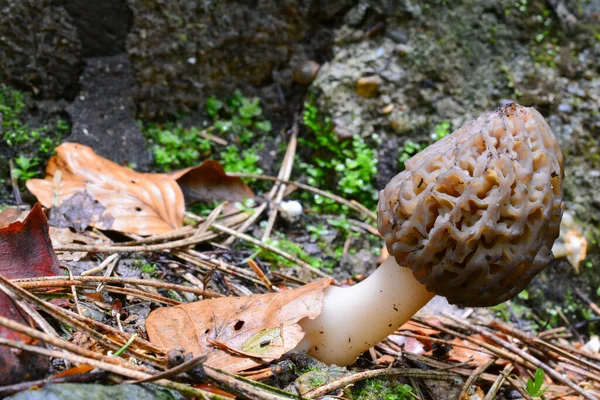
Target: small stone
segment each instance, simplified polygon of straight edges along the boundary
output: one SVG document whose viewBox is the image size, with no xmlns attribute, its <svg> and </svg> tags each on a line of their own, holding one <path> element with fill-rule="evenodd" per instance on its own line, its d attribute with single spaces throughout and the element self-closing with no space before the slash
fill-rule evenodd
<svg viewBox="0 0 600 400">
<path fill-rule="evenodd" d="M 334 126 L 335 124 L 334 132 L 338 141 L 343 141 L 351 139 L 354 135 L 354 134 L 341 119 L 337 118 L 338 119 L 334 119 Z"/>
<path fill-rule="evenodd" d="M 566 103 L 561 103 L 560 105 L 559 103 L 558 110 L 560 112 L 567 113 L 571 113 L 573 110 L 572 106 L 570 104 Z"/>
<path fill-rule="evenodd" d="M 377 75 L 372 75 L 374 76 L 363 77 L 357 80 L 356 89 L 358 95 L 365 98 L 371 98 L 376 97 L 379 93 L 379 89 L 383 82 L 381 78 Z"/>
<path fill-rule="evenodd" d="M 386 114 L 388 114 L 392 112 L 394 108 L 394 104 L 388 104 L 388 105 L 384 107 L 381 109 L 381 113 L 385 115 Z"/>
<path fill-rule="evenodd" d="M 410 46 L 404 44 L 400 44 L 396 46 L 394 50 L 396 54 L 403 57 L 409 54 L 411 51 L 412 50 Z"/>
<path fill-rule="evenodd" d="M 393 40 L 394 42 L 402 44 L 406 44 L 408 41 L 408 35 L 403 31 L 395 29 L 391 28 L 393 29 L 387 29 L 385 33 L 385 36 Z"/>
<path fill-rule="evenodd" d="M 281 211 L 282 217 L 290 222 L 296 221 L 303 213 L 303 208 L 300 202 L 293 200 L 288 201 L 282 201 L 279 205 L 279 210 Z"/>
</svg>

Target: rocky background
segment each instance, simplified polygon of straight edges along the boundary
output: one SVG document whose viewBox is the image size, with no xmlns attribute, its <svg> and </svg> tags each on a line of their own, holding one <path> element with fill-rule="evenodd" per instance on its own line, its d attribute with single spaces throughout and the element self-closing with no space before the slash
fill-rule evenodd
<svg viewBox="0 0 600 400">
<path fill-rule="evenodd" d="M 34 101 L 27 106 L 32 120 L 42 123 L 58 116 L 69 117 L 73 127 L 69 139 L 93 146 L 102 155 L 119 162 L 132 162 L 144 170 L 151 161 L 136 119 L 166 121 L 184 113 L 200 120 L 203 104 L 209 95 L 227 96 L 239 88 L 246 96 L 260 96 L 266 117 L 271 120 L 277 137 L 302 107 L 308 93 L 313 93 L 321 110 L 332 117 L 338 137 L 378 134 L 383 140 L 379 147 L 379 188 L 398 171 L 398 156 L 407 140 L 426 141 L 436 125 L 447 122 L 452 130 L 483 112 L 512 101 L 535 107 L 544 115 L 559 138 L 566 159 L 566 208 L 589 239 L 589 257 L 579 276 L 562 261 L 538 281 L 548 285 L 547 292 L 559 297 L 565 292 L 565 279 L 552 279 L 553 274 L 566 275 L 589 293 L 595 293 L 600 284 L 598 243 L 600 235 L 600 0 L 432 0 L 419 2 L 408 0 L 168 0 L 0 0 L 0 81 L 32 93 Z M 311 69 L 293 78 L 294 69 L 309 59 L 322 66 L 311 85 Z M 0 149 L 0 156 L 11 157 L 9 149 Z"/>
</svg>

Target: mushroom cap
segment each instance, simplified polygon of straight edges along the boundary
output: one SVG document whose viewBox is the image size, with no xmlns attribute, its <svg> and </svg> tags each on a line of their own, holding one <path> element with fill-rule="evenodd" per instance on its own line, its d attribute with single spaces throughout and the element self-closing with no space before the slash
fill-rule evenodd
<svg viewBox="0 0 600 400">
<path fill-rule="evenodd" d="M 393 178 L 380 194 L 378 213 L 378 226 L 390 253 L 400 265 L 411 268 L 415 277 L 430 291 L 446 297 L 450 303 L 472 306 L 491 306 L 513 298 L 550 262 L 552 244 L 558 236 L 563 207 L 562 202 L 563 158 L 556 138 L 541 114 L 533 108 L 510 104 L 468 123 L 450 135 L 433 144 L 407 161 L 405 170 Z"/>
</svg>

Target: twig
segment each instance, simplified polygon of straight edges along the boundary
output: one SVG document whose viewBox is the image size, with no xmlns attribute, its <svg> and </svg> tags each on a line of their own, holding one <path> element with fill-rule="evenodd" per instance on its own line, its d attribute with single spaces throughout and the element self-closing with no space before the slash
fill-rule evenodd
<svg viewBox="0 0 600 400">
<path fill-rule="evenodd" d="M 468 395 L 470 387 L 487 368 L 489 368 L 496 360 L 494 357 L 484 363 L 478 366 L 468 378 L 465 383 L 461 392 L 458 398 L 461 399 L 470 397 Z"/>
<path fill-rule="evenodd" d="M 248 260 L 247 258 L 247 263 L 257 276 L 263 283 L 267 289 L 268 291 L 273 292 L 273 289 L 272 284 L 269 279 L 265 274 L 257 263 L 253 260 L 249 258 Z"/>
<path fill-rule="evenodd" d="M 29 278 L 23 279 L 15 279 L 10 281 L 24 289 L 30 289 L 46 287 L 76 285 L 86 282 L 100 282 L 118 284 L 126 284 L 155 287 L 168 290 L 172 290 L 192 293 L 200 296 L 209 297 L 223 297 L 223 295 L 215 292 L 196 288 L 177 284 L 168 283 L 163 281 L 120 277 L 86 276 L 73 276 L 74 281 L 67 280 L 54 277 Z"/>
<path fill-rule="evenodd" d="M 485 400 L 495 400 L 497 392 L 501 386 L 506 377 L 511 373 L 514 368 L 514 364 L 508 363 L 500 373 L 495 381 L 488 391 L 485 397 Z"/>
<path fill-rule="evenodd" d="M 14 171 L 16 167 L 12 158 L 9 162 L 10 175 L 11 183 L 16 204 L 19 205 L 23 204 L 22 200 L 19 187 L 18 185 L 18 181 L 15 177 Z"/>
<path fill-rule="evenodd" d="M 47 312 L 57 319 L 62 322 L 76 327 L 87 333 L 94 338 L 104 346 L 112 350 L 117 350 L 124 344 L 116 342 L 114 337 L 121 338 L 125 337 L 124 342 L 130 337 L 128 335 L 113 328 L 91 319 L 79 315 L 79 314 L 64 310 L 52 304 L 39 299 L 35 296 L 23 289 L 17 286 L 0 275 L 0 283 L 6 286 L 9 286 L 15 295 L 36 305 L 43 310 Z M 154 357 L 132 350 L 128 350 L 129 355 L 143 359 L 155 365 L 160 365 L 159 360 Z M 162 354 L 162 349 L 147 341 L 140 339 L 140 343 L 146 348 L 158 354 Z M 100 333 L 95 329 L 102 329 L 112 334 L 113 338 Z"/>
<path fill-rule="evenodd" d="M 90 275 L 103 271 L 106 267 L 108 265 L 114 261 L 115 259 L 119 257 L 119 253 L 115 253 L 110 255 L 97 266 L 81 273 L 82 276 Z"/>
<path fill-rule="evenodd" d="M 181 304 L 180 301 L 162 296 L 159 294 L 150 293 L 140 290 L 132 288 L 126 288 L 109 285 L 103 288 L 103 290 L 112 293 L 116 293 L 136 297 L 141 299 L 148 300 L 160 303 L 167 305 L 174 306 Z M 95 285 L 86 284 L 82 284 L 79 286 L 86 288 L 95 288 Z"/>
<path fill-rule="evenodd" d="M 119 260 L 119 256 L 118 256 L 114 258 L 114 260 L 110 263 L 109 263 L 104 274 L 105 277 L 110 277 Z M 106 283 L 101 283 L 96 287 L 96 292 L 100 292 L 104 288 L 105 284 Z"/>
<path fill-rule="evenodd" d="M 240 226 L 236 231 L 240 233 L 245 233 L 250 226 L 259 218 L 262 213 L 266 208 L 268 204 L 266 201 L 261 204 L 258 207 L 254 208 L 254 211 L 251 216 L 246 219 Z M 228 238 L 222 244 L 226 246 L 230 246 L 236 239 L 235 235 Z"/>
<path fill-rule="evenodd" d="M 524 399 L 528 400 L 532 400 L 532 397 L 524 390 L 524 386 L 523 382 L 513 375 L 507 375 L 506 378 L 512 386 L 513 387 L 522 395 Z"/>
<path fill-rule="evenodd" d="M 583 389 L 566 376 L 557 372 L 551 367 L 519 348 L 495 335 L 494 335 L 483 329 L 473 325 L 464 320 L 463 320 L 448 313 L 442 313 L 448 318 L 454 321 L 460 325 L 480 334 L 495 343 L 505 348 L 514 353 L 519 355 L 522 359 L 526 360 L 537 368 L 541 368 L 552 378 L 568 386 L 584 397 L 589 400 L 599 400 L 589 392 Z"/>
<path fill-rule="evenodd" d="M 171 253 L 177 257 L 203 269 L 209 272 L 215 269 L 217 269 L 221 271 L 250 281 L 258 285 L 262 285 L 262 282 L 254 277 L 250 272 L 226 263 L 219 259 L 204 259 L 200 258 L 200 254 L 196 254 L 196 252 L 192 250 L 181 251 L 176 250 Z"/>
<path fill-rule="evenodd" d="M 272 176 L 264 175 L 241 173 L 228 173 L 229 176 L 234 176 L 238 177 L 272 181 L 283 183 L 290 186 L 294 186 L 298 188 L 318 194 L 324 197 L 329 198 L 348 207 L 373 220 L 377 221 L 377 215 L 363 206 L 356 202 L 352 202 L 334 194 L 327 192 L 299 182 L 280 179 Z"/>
<path fill-rule="evenodd" d="M 55 347 L 78 355 L 105 362 L 117 365 L 128 365 L 129 367 L 138 369 L 141 371 L 150 371 L 147 369 L 142 367 L 138 367 L 133 364 L 129 365 L 121 358 L 113 356 L 109 356 L 86 349 L 61 338 L 57 338 L 6 318 L 0 316 L 0 326 L 10 329 L 28 336 L 35 339 L 42 341 Z"/>
<path fill-rule="evenodd" d="M 204 365 L 204 377 L 207 381 L 215 386 L 234 394 L 240 399 L 253 400 L 306 400 L 306 397 L 296 396 L 282 390 L 242 377 L 231 374 L 224 371 L 212 368 Z"/>
<path fill-rule="evenodd" d="M 286 151 L 278 177 L 280 179 L 285 180 L 289 180 L 293 167 L 297 144 L 298 122 L 298 116 L 296 115 L 292 129 L 292 133 Z M 277 217 L 278 211 L 277 207 L 283 199 L 286 187 L 286 183 L 278 183 L 279 185 L 274 201 L 271 204 L 271 212 L 262 236 L 261 241 L 265 242 L 268 240 Z"/>
<path fill-rule="evenodd" d="M 490 323 L 490 327 L 497 329 L 502 332 L 515 337 L 525 343 L 532 345 L 538 345 L 543 347 L 541 350 L 548 356 L 552 358 L 558 359 L 557 353 L 571 363 L 576 362 L 596 371 L 600 374 L 600 366 L 583 359 L 559 347 L 521 331 L 499 320 L 494 320 Z"/>
<path fill-rule="evenodd" d="M 83 313 L 80 306 L 76 289 L 76 285 L 71 285 L 70 287 L 76 309 L 79 315 L 83 315 Z M 67 266 L 63 266 L 60 267 L 64 269 L 68 272 L 69 278 L 71 280 L 73 280 L 73 275 L 71 269 Z"/>
<path fill-rule="evenodd" d="M 338 379 L 305 393 L 305 397 L 314 398 L 338 390 L 350 384 L 367 379 L 382 376 L 397 376 L 423 378 L 441 380 L 453 380 L 457 378 L 457 375 L 452 373 L 429 370 L 425 370 L 414 368 L 388 368 L 390 369 L 373 370 L 369 370 L 346 376 Z"/>
<path fill-rule="evenodd" d="M 587 303 L 588 303 L 589 307 L 598 315 L 600 315 L 600 307 L 591 300 L 587 295 L 583 293 L 580 289 L 576 288 L 575 290 L 575 294 L 583 301 Z"/>
<path fill-rule="evenodd" d="M 130 346 L 137 337 L 138 336 L 137 333 L 133 333 L 135 334 L 132 334 L 128 341 L 118 350 L 113 354 L 118 357 L 119 356 Z"/>
<path fill-rule="evenodd" d="M 151 382 L 160 379 L 165 379 L 173 377 L 179 374 L 184 373 L 194 368 L 204 362 L 207 358 L 207 354 L 202 354 L 183 363 L 175 367 L 154 375 L 148 378 L 136 380 L 137 381 L 126 382 L 124 383 L 131 384 L 138 384 L 146 382 Z"/>
<path fill-rule="evenodd" d="M 59 337 L 59 335 L 53 327 L 32 307 L 23 300 L 18 298 L 19 297 L 11 287 L 3 282 L 0 282 L 0 290 L 7 294 L 11 299 L 14 302 L 19 306 L 21 310 L 27 314 L 41 329 L 49 335 L 56 337 Z"/>
<path fill-rule="evenodd" d="M 422 324 L 449 334 L 461 339 L 471 342 L 482 348 L 487 350 L 497 356 L 513 362 L 519 364 L 523 365 L 529 368 L 535 369 L 534 365 L 526 360 L 502 348 L 497 347 L 483 341 L 478 340 L 470 336 L 465 335 L 451 329 L 441 326 L 431 324 L 425 320 L 418 317 L 413 316 L 412 319 Z"/>
<path fill-rule="evenodd" d="M 78 355 L 52 350 L 36 346 L 29 345 L 16 341 L 0 338 L 0 345 L 4 345 L 23 350 L 56 358 L 64 359 L 74 363 L 85 364 L 122 376 L 135 379 L 143 379 L 153 376 L 146 373 L 132 369 L 128 367 L 113 364 Z M 167 388 L 172 389 L 191 396 L 198 396 L 203 399 L 207 399 L 205 393 L 201 391 L 185 385 L 167 380 L 160 380 L 153 382 L 159 385 Z"/>
<path fill-rule="evenodd" d="M 330 276 L 298 258 L 291 255 L 277 248 L 270 245 L 264 243 L 259 240 L 252 237 L 248 235 L 240 233 L 232 229 L 222 225 L 214 223 L 211 228 L 218 231 L 237 237 L 243 240 L 270 251 L 283 257 L 297 264 L 297 265 L 307 269 L 317 275 L 323 277 L 330 277 Z"/>
</svg>

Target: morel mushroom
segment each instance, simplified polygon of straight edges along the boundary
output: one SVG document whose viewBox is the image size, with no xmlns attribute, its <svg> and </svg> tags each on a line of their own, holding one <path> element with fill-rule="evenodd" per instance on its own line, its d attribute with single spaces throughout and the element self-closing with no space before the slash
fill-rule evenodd
<svg viewBox="0 0 600 400">
<path fill-rule="evenodd" d="M 550 248 L 558 235 L 563 206 L 562 201 L 563 159 L 557 140 L 543 117 L 534 109 L 511 104 L 469 123 L 405 162 L 406 169 L 391 180 L 380 194 L 378 213 L 378 228 L 386 243 L 390 256 L 375 273 L 355 286 L 347 288 L 331 287 L 326 290 L 322 312 L 317 318 L 299 321 L 307 335 L 296 349 L 305 351 L 327 363 L 345 365 L 352 363 L 360 354 L 386 337 L 404 323 L 436 294 L 445 296 L 450 303 L 471 306 L 492 306 L 515 296 L 546 266 L 551 256 Z"/>
</svg>

